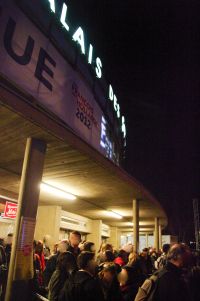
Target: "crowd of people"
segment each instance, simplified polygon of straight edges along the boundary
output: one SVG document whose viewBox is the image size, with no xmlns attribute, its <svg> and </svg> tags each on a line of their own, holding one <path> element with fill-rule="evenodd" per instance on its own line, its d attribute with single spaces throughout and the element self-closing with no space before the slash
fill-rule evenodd
<svg viewBox="0 0 200 301">
<path fill-rule="evenodd" d="M 145 248 L 139 254 L 134 251 L 134 247 L 130 244 L 117 251 L 113 249 L 112 245 L 107 243 L 102 244 L 101 248 L 97 253 L 94 243 L 89 241 L 81 242 L 81 236 L 79 232 L 75 231 L 70 233 L 69 240 L 64 240 L 55 245 L 54 250 L 50 250 L 45 241 L 34 241 L 34 253 L 33 257 L 34 267 L 33 294 L 37 293 L 52 301 L 140 301 L 144 300 L 167 301 L 181 300 L 182 301 L 196 301 L 200 300 L 200 275 L 199 256 L 193 253 L 186 244 L 163 245 L 162 251 L 157 252 L 152 248 Z M 7 238 L 6 245 L 2 240 L 0 246 L 0 273 L 1 301 L 4 301 L 6 282 L 6 273 L 3 268 L 8 269 L 10 259 L 12 239 L 11 233 Z"/>
</svg>

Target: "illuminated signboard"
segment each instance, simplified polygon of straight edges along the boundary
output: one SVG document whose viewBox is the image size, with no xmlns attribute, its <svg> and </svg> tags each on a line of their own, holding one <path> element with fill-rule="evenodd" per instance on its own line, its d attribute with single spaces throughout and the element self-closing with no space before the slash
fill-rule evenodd
<svg viewBox="0 0 200 301">
<path fill-rule="evenodd" d="M 82 53 L 88 57 L 88 63 L 92 65 L 93 59 L 93 48 L 92 44 L 89 44 L 88 51 L 86 54 L 85 35 L 83 29 L 79 26 L 74 33 L 70 31 L 70 27 L 67 21 L 67 12 L 68 8 L 66 4 L 67 3 L 63 3 L 61 13 L 58 17 L 64 29 L 71 33 L 73 41 L 74 41 L 79 44 Z M 125 139 L 126 135 L 125 117 L 121 116 L 119 103 L 111 85 L 109 85 L 109 89 L 108 93 L 109 99 L 113 103 L 113 107 L 115 111 L 118 118 L 121 118 L 121 130 Z M 95 62 L 95 70 L 97 78 L 101 78 L 102 76 L 102 60 L 98 57 L 96 57 Z M 49 6 L 52 12 L 56 14 L 57 14 L 56 4 L 57 4 L 55 0 L 45 0 L 49 2 Z"/>
<path fill-rule="evenodd" d="M 125 141 L 126 134 L 125 117 L 121 116 L 120 109 L 116 96 L 111 85 L 104 85 L 96 80 L 94 80 L 93 71 L 87 67 L 87 63 L 95 62 L 95 70 L 97 77 L 102 73 L 102 67 L 98 64 L 98 60 L 93 60 L 93 47 L 90 43 L 87 55 L 87 61 L 85 65 L 86 46 L 83 38 L 85 33 L 79 28 L 70 36 L 64 33 L 70 31 L 66 18 L 67 8 L 66 4 L 63 5 L 59 23 L 55 22 L 55 26 L 54 31 L 48 30 L 48 34 L 44 34 L 46 28 L 49 28 L 49 23 L 40 26 L 42 20 L 48 20 L 47 15 L 44 16 L 44 5 L 38 0 L 39 6 L 35 7 L 33 2 L 27 2 L 24 0 L 25 5 L 29 5 L 28 9 L 17 5 L 14 0 L 6 0 L 4 4 L 0 20 L 0 75 L 4 77 L 20 89 L 24 91 L 34 99 L 34 105 L 37 106 L 50 116 L 58 118 L 70 129 L 77 135 L 108 158 L 117 164 L 119 164 L 122 155 L 121 151 Z M 52 16 L 54 16 L 53 5 L 53 1 L 42 0 L 46 2 L 48 9 L 52 8 Z M 83 56 L 76 52 L 73 40 L 79 45 Z M 65 30 L 59 30 L 60 21 Z M 49 18 L 51 25 L 56 21 Z M 107 93 L 109 103 L 108 103 L 104 93 Z M 37 13 L 41 7 L 41 14 Z M 73 58 L 70 61 L 70 54 Z M 87 81 L 91 77 L 91 82 Z"/>
</svg>

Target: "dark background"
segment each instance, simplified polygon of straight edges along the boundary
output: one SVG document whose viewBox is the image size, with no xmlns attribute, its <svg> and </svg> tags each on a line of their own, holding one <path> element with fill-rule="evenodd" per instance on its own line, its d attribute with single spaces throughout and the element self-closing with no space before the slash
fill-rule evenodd
<svg viewBox="0 0 200 301">
<path fill-rule="evenodd" d="M 126 170 L 139 180 L 161 201 L 169 216 L 169 223 L 168 230 L 173 234 L 178 234 L 180 239 L 186 241 L 193 239 L 194 232 L 192 203 L 192 199 L 199 196 L 199 161 L 199 122 L 200 112 L 199 108 L 200 80 L 200 11 L 199 1 L 188 0 L 160 1 L 129 0 L 123 1 L 115 0 L 68 0 L 68 17 L 74 27 L 82 26 L 86 34 L 87 44 L 92 43 L 97 54 L 103 60 L 103 74 L 106 79 L 111 82 L 120 103 L 123 113 L 126 117 L 127 131 L 127 140 L 126 157 L 124 163 Z"/>
</svg>

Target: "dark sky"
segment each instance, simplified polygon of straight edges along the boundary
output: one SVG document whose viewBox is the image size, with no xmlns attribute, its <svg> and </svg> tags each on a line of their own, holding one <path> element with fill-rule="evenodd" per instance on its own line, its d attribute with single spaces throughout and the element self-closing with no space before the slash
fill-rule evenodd
<svg viewBox="0 0 200 301">
<path fill-rule="evenodd" d="M 81 25 L 87 34 L 88 41 L 94 45 L 96 51 L 103 61 L 103 68 L 105 77 L 113 86 L 127 120 L 127 143 L 126 158 L 124 165 L 127 170 L 145 185 L 163 204 L 169 215 L 169 229 L 181 235 L 181 239 L 189 239 L 193 231 L 192 198 L 199 196 L 199 175 L 200 159 L 198 143 L 200 136 L 199 131 L 200 109 L 199 101 L 200 87 L 200 6 L 197 1 L 189 0 L 171 1 L 153 0 L 155 1 L 133 0 L 120 1 L 116 0 L 68 0 L 68 13 L 74 27 Z"/>
</svg>

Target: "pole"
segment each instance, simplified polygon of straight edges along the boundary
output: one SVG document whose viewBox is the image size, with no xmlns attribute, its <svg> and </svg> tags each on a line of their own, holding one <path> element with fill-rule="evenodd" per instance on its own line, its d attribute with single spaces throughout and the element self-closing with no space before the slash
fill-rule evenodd
<svg viewBox="0 0 200 301">
<path fill-rule="evenodd" d="M 139 201 L 135 199 L 134 201 L 133 199 L 133 240 L 135 251 L 136 252 L 140 251 L 139 250 Z"/>
<path fill-rule="evenodd" d="M 28 138 L 27 140 L 24 159 L 19 193 L 18 206 L 15 230 L 12 248 L 9 270 L 6 293 L 5 301 L 26 301 L 30 300 L 30 283 L 33 278 L 33 244 L 35 225 L 40 189 L 39 185 L 40 185 L 42 178 L 44 161 L 46 149 L 46 142 L 32 138 Z"/>
<path fill-rule="evenodd" d="M 158 252 L 159 248 L 159 218 L 157 217 L 155 217 L 155 225 L 154 240 L 154 246 L 157 252 Z"/>
</svg>

